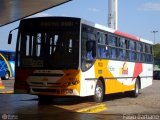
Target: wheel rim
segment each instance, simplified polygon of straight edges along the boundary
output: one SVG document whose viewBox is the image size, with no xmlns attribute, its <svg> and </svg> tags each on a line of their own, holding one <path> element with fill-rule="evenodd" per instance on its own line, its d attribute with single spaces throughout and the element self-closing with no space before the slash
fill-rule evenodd
<svg viewBox="0 0 160 120">
<path fill-rule="evenodd" d="M 135 91 L 137 95 L 139 92 L 139 88 L 137 83 L 136 82 Z"/>
<path fill-rule="evenodd" d="M 100 99 L 102 98 L 103 91 L 101 87 L 99 86 L 97 86 L 96 89 L 95 93 L 96 93 L 97 98 Z"/>
</svg>

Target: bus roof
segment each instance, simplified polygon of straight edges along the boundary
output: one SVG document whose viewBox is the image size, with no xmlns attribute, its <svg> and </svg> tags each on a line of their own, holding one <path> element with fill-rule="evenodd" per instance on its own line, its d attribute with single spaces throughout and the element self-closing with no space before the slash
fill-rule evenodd
<svg viewBox="0 0 160 120">
<path fill-rule="evenodd" d="M 98 29 L 112 33 L 120 36 L 125 37 L 129 39 L 136 40 L 134 41 L 139 41 L 150 44 L 153 44 L 153 42 L 139 37 L 132 35 L 124 32 L 118 31 L 120 30 L 115 30 L 111 28 L 107 27 L 106 26 L 91 22 L 84 19 L 81 19 L 81 22 L 87 25 L 94 27 Z"/>
<path fill-rule="evenodd" d="M 142 38 L 135 36 L 124 32 L 118 31 L 120 30 L 115 30 L 111 28 L 107 27 L 106 26 L 95 23 L 92 22 L 81 18 L 75 17 L 66 17 L 57 16 L 53 17 L 42 17 L 30 18 L 24 19 L 20 21 L 25 21 L 27 20 L 28 22 L 28 19 L 32 20 L 35 19 L 33 20 L 40 19 L 47 19 L 45 20 L 49 19 L 47 20 L 51 19 L 50 20 L 55 18 L 58 19 L 56 18 L 61 19 L 75 19 L 79 20 L 77 19 L 81 20 L 81 23 L 88 25 L 92 27 L 94 27 L 98 29 L 112 33 L 120 36 L 125 37 L 129 39 L 136 40 L 134 41 L 139 41 L 150 44 L 152 44 L 154 43 L 148 40 L 146 40 Z"/>
</svg>

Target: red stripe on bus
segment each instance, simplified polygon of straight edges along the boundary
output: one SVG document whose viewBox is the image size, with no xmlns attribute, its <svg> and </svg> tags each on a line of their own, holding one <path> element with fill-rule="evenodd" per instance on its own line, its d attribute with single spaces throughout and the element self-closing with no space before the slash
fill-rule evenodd
<svg viewBox="0 0 160 120">
<path fill-rule="evenodd" d="M 134 71 L 132 81 L 135 77 L 136 79 L 142 71 L 142 63 L 135 63 Z"/>
<path fill-rule="evenodd" d="M 137 37 L 133 35 L 119 31 L 115 31 L 115 34 L 118 35 L 128 38 L 134 40 L 138 41 L 141 40 Z"/>
</svg>

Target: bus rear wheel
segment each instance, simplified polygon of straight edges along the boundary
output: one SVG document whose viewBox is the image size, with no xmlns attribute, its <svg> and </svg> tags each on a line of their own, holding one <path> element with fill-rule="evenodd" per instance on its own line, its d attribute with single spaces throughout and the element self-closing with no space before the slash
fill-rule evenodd
<svg viewBox="0 0 160 120">
<path fill-rule="evenodd" d="M 104 90 L 103 83 L 99 80 L 98 80 L 95 88 L 95 92 L 93 98 L 95 102 L 99 103 L 103 101 L 104 94 Z"/>
<path fill-rule="evenodd" d="M 140 86 L 139 88 L 140 84 L 138 79 L 136 79 L 134 90 L 133 90 L 131 95 L 133 96 L 131 97 L 138 97 L 138 96 L 140 92 Z"/>
</svg>

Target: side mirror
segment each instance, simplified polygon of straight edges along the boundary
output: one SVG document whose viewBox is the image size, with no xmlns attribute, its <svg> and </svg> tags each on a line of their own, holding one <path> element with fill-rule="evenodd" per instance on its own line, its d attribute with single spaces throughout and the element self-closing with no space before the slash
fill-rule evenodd
<svg viewBox="0 0 160 120">
<path fill-rule="evenodd" d="M 8 44 L 11 44 L 12 39 L 12 35 L 13 34 L 9 33 L 8 42 Z"/>
<path fill-rule="evenodd" d="M 18 27 L 14 29 L 9 32 L 8 40 L 8 44 L 11 44 L 12 38 L 12 31 L 16 30 L 17 28 L 18 30 Z"/>
</svg>

